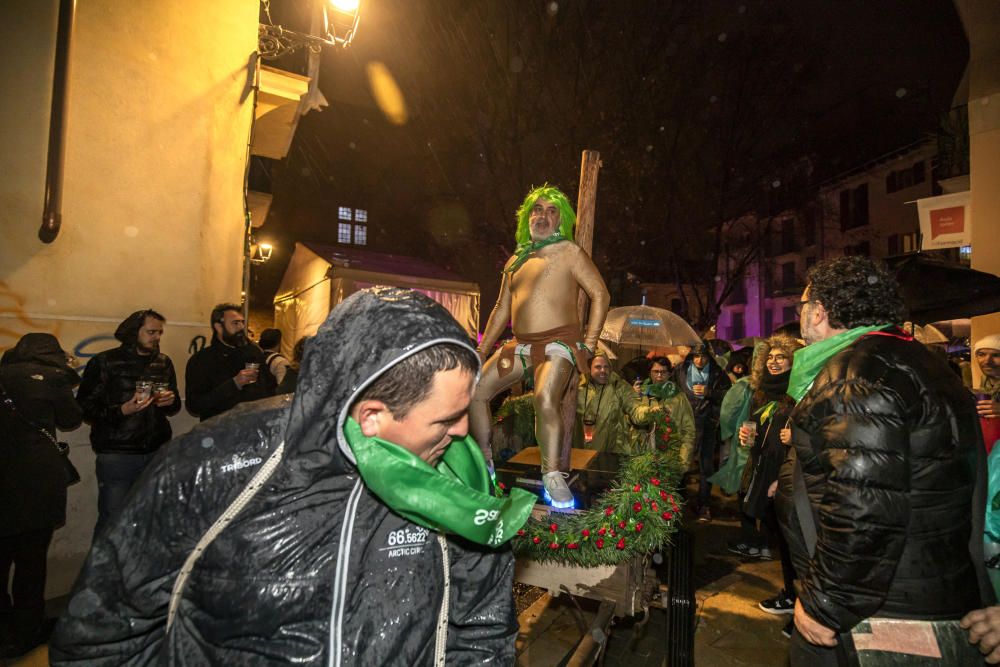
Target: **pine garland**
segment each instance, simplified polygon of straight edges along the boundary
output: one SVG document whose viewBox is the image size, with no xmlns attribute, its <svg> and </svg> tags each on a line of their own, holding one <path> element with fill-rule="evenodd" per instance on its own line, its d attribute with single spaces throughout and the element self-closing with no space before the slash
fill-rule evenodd
<svg viewBox="0 0 1000 667">
<path fill-rule="evenodd" d="M 576 513 L 553 512 L 543 521 L 531 517 L 511 542 L 517 555 L 542 562 L 551 562 L 588 567 L 616 564 L 655 550 L 669 542 L 681 518 L 682 504 L 677 492 L 683 473 L 679 460 L 679 435 L 675 433 L 669 416 L 661 409 L 653 413 L 655 449 L 624 459 L 617 480 L 589 509 Z"/>
<path fill-rule="evenodd" d="M 513 436 L 519 438 L 521 443 L 525 445 L 535 442 L 533 393 L 528 393 L 518 396 L 511 396 L 506 398 L 494 416 L 494 422 L 498 423 L 508 419 L 513 419 Z"/>
</svg>

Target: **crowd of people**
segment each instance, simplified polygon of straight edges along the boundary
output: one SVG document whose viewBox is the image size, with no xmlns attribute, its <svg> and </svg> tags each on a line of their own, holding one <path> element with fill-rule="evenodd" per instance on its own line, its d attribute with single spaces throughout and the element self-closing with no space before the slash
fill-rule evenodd
<svg viewBox="0 0 1000 667">
<path fill-rule="evenodd" d="M 681 415 L 693 410 L 696 426 L 693 447 L 680 454 L 684 467 L 698 469 L 698 491 L 688 500 L 698 521 L 711 521 L 711 485 L 737 498 L 741 516 L 740 536 L 728 549 L 745 558 L 771 559 L 777 549 L 784 585 L 775 596 L 759 601 L 762 611 L 792 616 L 783 632 L 790 640 L 791 665 L 842 665 L 855 646 L 874 646 L 869 638 L 858 639 L 860 624 L 882 618 L 958 623 L 992 664 L 1000 663 L 1000 609 L 988 606 L 995 598 L 983 561 L 987 458 L 1000 435 L 1000 334 L 976 340 L 971 350 L 984 379 L 973 398 L 960 370 L 938 349 L 919 343 L 902 325 L 905 310 L 894 278 L 879 262 L 850 257 L 820 263 L 811 270 L 799 306 L 802 340 L 780 333 L 755 344 L 749 374 L 739 378 L 746 365 L 740 358 L 722 369 L 706 346 L 693 349 L 670 379 L 688 405 L 666 409 Z M 613 451 L 634 451 L 644 418 L 640 402 L 598 355 L 580 392 L 577 415 L 593 438 L 581 445 Z M 663 379 L 670 360 L 657 359 L 644 386 Z M 600 408 L 600 388 L 612 389 L 613 399 Z M 634 434 L 631 439 L 611 435 L 624 429 Z M 981 661 L 974 652 L 958 660 Z"/>
<path fill-rule="evenodd" d="M 98 520 L 90 553 L 51 643 L 50 656 L 57 665 L 317 662 L 376 664 L 513 663 L 517 625 L 512 598 L 513 556 L 503 545 L 525 521 L 537 498 L 519 490 L 497 497 L 481 447 L 467 433 L 483 355 L 442 307 L 415 291 L 371 287 L 339 305 L 309 344 L 299 340 L 293 360 L 282 357 L 279 331 L 267 330 L 251 343 L 240 307 L 223 303 L 211 312 L 212 342 L 186 362 L 184 404 L 205 423 L 173 441 L 169 418 L 182 408 L 173 362 L 158 349 L 167 319 L 150 309 L 127 316 L 114 335 L 121 345 L 90 358 L 81 380 L 53 335 L 27 334 L 0 361 L 0 430 L 4 444 L 0 472 L 6 501 L 0 505 L 0 554 L 8 586 L 1 598 L 4 655 L 19 655 L 44 639 L 45 556 L 54 530 L 65 522 L 67 465 L 55 433 L 88 422 L 96 461 Z M 988 503 L 999 489 L 986 488 L 1000 414 L 1000 334 L 979 339 L 971 350 L 984 378 L 973 394 L 942 356 L 899 327 L 905 311 L 894 279 L 884 266 L 867 258 L 844 257 L 813 266 L 799 304 L 801 339 L 779 333 L 756 344 L 750 361 L 720 364 L 709 345 L 699 345 L 675 363 L 666 355 L 649 359 L 648 372 L 626 379 L 613 370 L 608 353 L 593 354 L 578 384 L 575 445 L 627 456 L 651 447 L 655 414 L 666 413 L 677 434 L 676 455 L 698 484 L 688 499 L 691 521 L 713 522 L 713 485 L 738 498 L 742 526 L 730 550 L 745 558 L 780 558 L 784 586 L 759 608 L 788 616 L 791 665 L 838 665 L 860 646 L 877 644 L 871 628 L 884 619 L 962 627 L 966 649 L 1000 665 L 1000 611 L 984 558 Z"/>
</svg>

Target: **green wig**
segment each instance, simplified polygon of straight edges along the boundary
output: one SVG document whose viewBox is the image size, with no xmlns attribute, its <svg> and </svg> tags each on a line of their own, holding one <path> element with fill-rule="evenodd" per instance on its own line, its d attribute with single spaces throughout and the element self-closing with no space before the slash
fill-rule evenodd
<svg viewBox="0 0 1000 667">
<path fill-rule="evenodd" d="M 576 222 L 576 216 L 572 206 L 564 193 L 557 188 L 546 183 L 542 186 L 532 189 L 516 212 L 517 225 L 516 234 L 516 241 L 518 245 L 531 243 L 529 220 L 531 211 L 538 199 L 544 199 L 555 205 L 560 212 L 560 223 L 559 230 L 566 239 L 571 241 L 574 239 L 573 232 Z"/>
</svg>

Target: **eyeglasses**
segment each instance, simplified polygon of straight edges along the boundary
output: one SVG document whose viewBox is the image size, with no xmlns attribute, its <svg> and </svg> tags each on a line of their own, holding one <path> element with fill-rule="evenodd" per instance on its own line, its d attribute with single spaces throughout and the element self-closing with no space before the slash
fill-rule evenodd
<svg viewBox="0 0 1000 667">
<path fill-rule="evenodd" d="M 796 316 L 800 317 L 805 306 L 805 305 L 814 302 L 811 300 L 800 300 L 795 307 Z"/>
</svg>

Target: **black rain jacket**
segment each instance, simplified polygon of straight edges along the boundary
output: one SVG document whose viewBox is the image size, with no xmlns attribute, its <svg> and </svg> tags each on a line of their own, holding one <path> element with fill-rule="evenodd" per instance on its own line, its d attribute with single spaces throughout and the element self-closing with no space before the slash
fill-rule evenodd
<svg viewBox="0 0 1000 667">
<path fill-rule="evenodd" d="M 63 525 L 66 517 L 66 472 L 55 444 L 38 429 L 43 429 L 55 438 L 57 429 L 70 430 L 80 426 L 83 415 L 73 396 L 72 389 L 80 379 L 66 363 L 66 356 L 54 336 L 48 334 L 32 333 L 24 335 L 14 348 L 5 353 L 0 370 L 0 383 L 15 406 L 16 414 L 0 402 L 0 484 L 3 500 L 0 504 L 0 538 L 38 530 L 53 529 Z"/>
<path fill-rule="evenodd" d="M 415 291 L 373 287 L 357 293 L 335 308 L 307 349 L 297 394 L 241 405 L 166 445 L 143 473 L 123 514 L 96 540 L 49 647 L 53 665 L 428 665 L 513 664 L 517 625 L 512 595 L 513 557 L 508 547 L 494 550 L 427 531 L 392 512 L 362 483 L 342 434 L 350 406 L 365 386 L 400 360 L 432 345 L 450 341 L 473 349 L 464 332 L 443 308 Z"/>
<path fill-rule="evenodd" d="M 88 362 L 76 397 L 91 428 L 90 439 L 95 453 L 148 454 L 170 440 L 172 433 L 168 417 L 179 412 L 181 404 L 174 367 L 169 357 L 161 353 L 141 355 L 135 350 L 139 328 L 145 321 L 146 311 L 138 311 L 121 323 L 114 336 L 123 343 L 117 348 L 100 352 Z M 135 393 L 136 382 L 141 379 L 167 383 L 175 396 L 175 402 L 166 408 L 152 404 L 141 412 L 125 416 L 121 411 L 121 405 L 132 399 Z"/>
<path fill-rule="evenodd" d="M 776 509 L 789 545 L 799 585 L 799 597 L 806 611 L 823 625 L 843 633 L 870 616 L 932 620 L 958 618 L 993 601 L 981 558 L 985 504 L 985 456 L 973 399 L 955 374 L 920 343 L 886 335 L 870 335 L 833 357 L 817 376 L 811 389 L 792 412 L 793 443 L 780 473 Z M 794 503 L 794 467 L 799 461 L 818 533 L 814 558 L 808 555 Z"/>
</svg>

